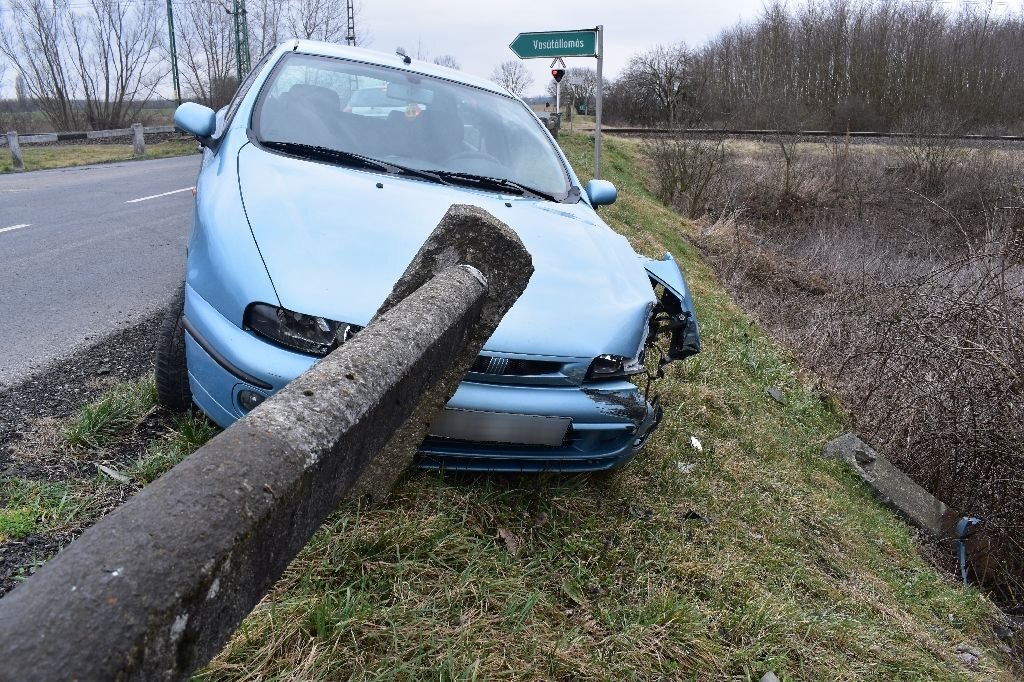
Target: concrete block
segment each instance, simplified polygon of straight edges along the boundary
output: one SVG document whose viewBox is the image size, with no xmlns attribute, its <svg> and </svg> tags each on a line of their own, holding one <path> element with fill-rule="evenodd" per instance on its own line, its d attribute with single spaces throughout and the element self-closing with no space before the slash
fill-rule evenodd
<svg viewBox="0 0 1024 682">
<path fill-rule="evenodd" d="M 884 504 L 896 510 L 915 526 L 925 531 L 934 538 L 946 538 L 955 536 L 955 526 L 959 516 L 854 434 L 847 433 L 825 445 L 823 452 L 824 457 L 845 461 L 872 489 Z"/>
<path fill-rule="evenodd" d="M 435 274 L 457 263 L 473 266 L 488 280 L 488 292 L 478 324 L 471 330 L 471 337 L 458 361 L 452 362 L 435 388 L 419 405 L 410 419 L 399 429 L 383 452 L 371 464 L 352 493 L 379 501 L 385 499 L 393 484 L 395 472 L 404 472 L 410 464 L 432 421 L 452 396 L 482 347 L 525 288 L 534 270 L 531 258 L 512 229 L 483 209 L 467 205 L 453 205 L 409 265 L 378 312 L 379 317 Z"/>
<path fill-rule="evenodd" d="M 522 292 L 532 271 L 529 256 L 513 232 L 479 210 L 454 209 L 421 251 L 388 302 L 365 329 L 259 407 L 103 519 L 0 602 L 0 680 L 183 680 L 215 654 L 324 520 L 350 492 L 357 479 L 373 491 L 387 490 L 403 469 L 375 466 L 385 445 L 393 462 L 408 462 L 427 425 L 399 428 L 417 415 L 432 414 L 465 371 L 504 313 Z"/>
</svg>

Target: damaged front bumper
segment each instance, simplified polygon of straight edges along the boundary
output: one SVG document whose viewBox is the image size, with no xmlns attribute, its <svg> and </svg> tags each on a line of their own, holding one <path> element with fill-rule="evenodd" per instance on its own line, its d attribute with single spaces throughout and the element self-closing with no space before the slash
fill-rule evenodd
<svg viewBox="0 0 1024 682">
<path fill-rule="evenodd" d="M 471 471 L 536 472 L 540 471 L 575 472 L 606 470 L 624 465 L 640 450 L 659 422 L 661 411 L 657 404 L 648 403 L 636 386 L 627 381 L 613 381 L 581 386 L 532 386 L 489 384 L 464 381 L 448 404 L 446 410 L 485 412 L 500 420 L 504 414 L 510 424 L 529 414 L 537 419 L 559 419 L 559 426 L 536 422 L 537 429 L 521 430 L 519 436 L 500 436 L 501 440 L 483 441 L 487 434 L 480 431 L 474 439 L 451 438 L 429 435 L 420 448 L 419 465 L 426 468 L 442 468 Z M 553 434 L 559 441 L 536 442 Z"/>
<path fill-rule="evenodd" d="M 642 447 L 661 417 L 657 402 L 649 403 L 637 387 L 625 379 L 563 386 L 492 383 L 463 380 L 445 409 L 480 414 L 479 425 L 462 432 L 436 428 L 420 447 L 419 466 L 457 470 L 518 472 L 537 471 L 581 472 L 615 468 L 628 462 Z M 194 402 L 223 428 L 245 415 L 240 398 L 244 391 L 269 397 L 313 364 L 316 358 L 289 351 L 266 342 L 226 319 L 191 287 L 186 287 L 185 317 L 188 322 L 186 345 L 189 376 Z M 548 427 L 540 443 L 528 423 L 515 423 L 519 417 L 558 419 L 564 424 L 564 432 Z M 487 429 L 494 429 L 489 441 Z M 503 415 L 512 418 L 503 424 Z M 217 349 L 213 355 L 205 349 Z"/>
</svg>

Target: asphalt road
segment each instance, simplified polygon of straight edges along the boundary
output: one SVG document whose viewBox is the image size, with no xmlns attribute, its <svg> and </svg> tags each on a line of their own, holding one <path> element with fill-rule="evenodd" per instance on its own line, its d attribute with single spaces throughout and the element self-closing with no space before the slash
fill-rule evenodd
<svg viewBox="0 0 1024 682">
<path fill-rule="evenodd" d="M 15 384 L 51 362 L 116 329 L 137 323 L 165 304 L 183 276 L 185 244 L 193 205 L 191 190 L 198 171 L 200 156 L 192 156 L 0 175 L 0 388 Z"/>
</svg>

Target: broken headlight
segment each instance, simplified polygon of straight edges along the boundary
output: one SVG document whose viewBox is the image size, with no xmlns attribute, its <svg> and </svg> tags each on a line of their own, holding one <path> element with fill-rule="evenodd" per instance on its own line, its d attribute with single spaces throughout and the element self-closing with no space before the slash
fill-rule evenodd
<svg viewBox="0 0 1024 682">
<path fill-rule="evenodd" d="M 589 368 L 585 380 L 589 381 L 626 378 L 641 373 L 645 371 L 642 351 L 636 358 L 630 358 L 614 355 L 602 355 L 595 358 Z"/>
<path fill-rule="evenodd" d="M 304 353 L 322 357 L 348 340 L 353 334 L 361 329 L 359 326 L 300 313 L 262 303 L 256 303 L 249 306 L 245 316 L 245 327 L 265 338 L 284 347 Z"/>
</svg>

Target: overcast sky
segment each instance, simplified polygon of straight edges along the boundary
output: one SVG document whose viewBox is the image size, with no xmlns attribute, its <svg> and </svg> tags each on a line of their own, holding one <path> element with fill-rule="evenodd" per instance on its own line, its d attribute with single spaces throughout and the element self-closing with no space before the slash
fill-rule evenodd
<svg viewBox="0 0 1024 682">
<path fill-rule="evenodd" d="M 609 79 L 619 72 L 632 54 L 656 44 L 683 41 L 691 45 L 699 45 L 725 27 L 756 16 L 763 6 L 762 0 L 446 0 L 361 0 L 357 31 L 369 31 L 371 41 L 367 48 L 389 52 L 402 45 L 415 58 L 418 44 L 430 58 L 443 54 L 453 54 L 467 72 L 486 77 L 499 62 L 516 57 L 507 46 L 519 32 L 577 29 L 603 24 L 605 33 L 605 74 Z M 532 59 L 525 62 L 536 80 L 527 94 L 543 94 L 550 79 L 548 70 L 551 59 Z M 566 58 L 567 66 L 596 66 L 593 58 Z"/>
<path fill-rule="evenodd" d="M 415 58 L 418 49 L 431 59 L 442 54 L 453 54 L 466 72 L 488 78 L 497 63 L 517 57 L 507 46 L 519 32 L 566 30 L 593 27 L 602 23 L 605 31 L 605 76 L 610 79 L 617 75 L 632 54 L 654 45 L 683 41 L 692 46 L 699 45 L 725 27 L 756 16 L 763 7 L 762 0 L 385 0 L 358 0 L 357 33 L 369 32 L 369 48 L 388 53 L 401 45 Z M 524 60 L 535 80 L 527 95 L 546 94 L 551 59 Z M 567 66 L 596 66 L 594 58 L 566 58 Z M 6 83 L 0 83 L 4 96 L 10 96 L 14 77 L 13 69 L 8 69 Z M 169 84 L 160 91 L 169 94 Z"/>
</svg>

